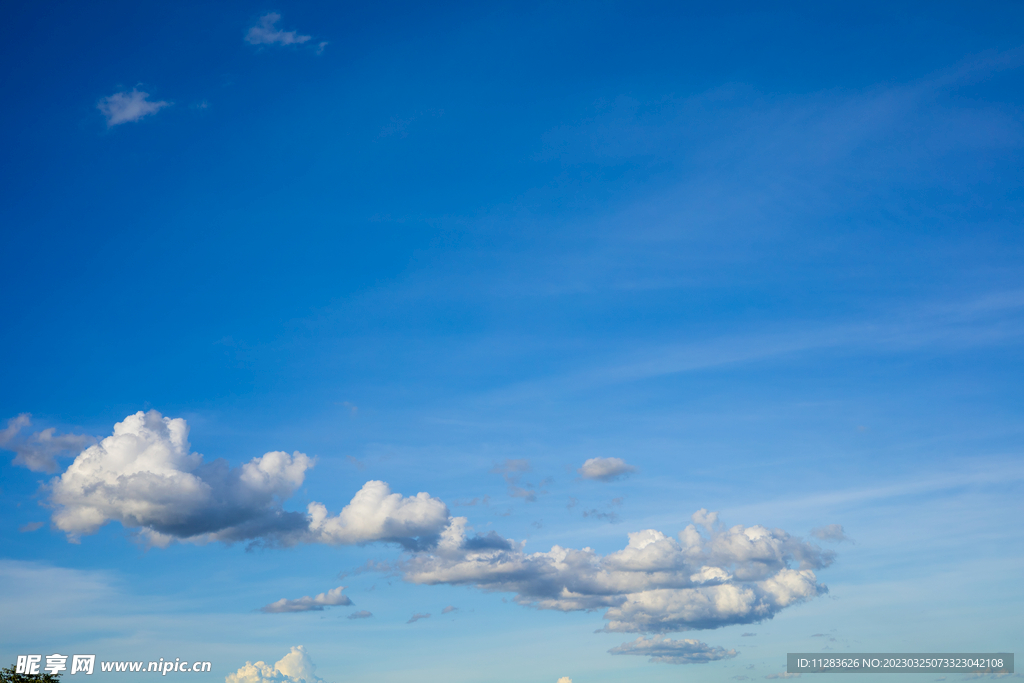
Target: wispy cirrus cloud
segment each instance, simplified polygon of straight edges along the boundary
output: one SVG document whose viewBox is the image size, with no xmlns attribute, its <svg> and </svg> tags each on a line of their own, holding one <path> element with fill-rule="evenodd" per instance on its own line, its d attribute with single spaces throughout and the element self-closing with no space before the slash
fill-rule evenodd
<svg viewBox="0 0 1024 683">
<path fill-rule="evenodd" d="M 99 110 L 106 118 L 108 128 L 130 122 L 136 122 L 147 116 L 154 114 L 166 107 L 171 106 L 172 102 L 162 101 L 149 101 L 150 94 L 134 88 L 130 91 L 122 91 L 101 99 L 97 106 Z"/>
<path fill-rule="evenodd" d="M 842 542 L 851 540 L 845 533 L 843 526 L 838 524 L 831 524 L 824 526 L 815 528 L 811 530 L 810 535 L 820 540 L 825 541 Z"/>
<path fill-rule="evenodd" d="M 508 496 L 522 498 L 527 502 L 536 502 L 537 498 L 532 484 L 526 483 L 524 488 L 519 485 L 522 475 L 531 471 L 531 465 L 527 459 L 508 459 L 492 468 L 491 473 L 501 474 L 508 487 Z"/>
</svg>

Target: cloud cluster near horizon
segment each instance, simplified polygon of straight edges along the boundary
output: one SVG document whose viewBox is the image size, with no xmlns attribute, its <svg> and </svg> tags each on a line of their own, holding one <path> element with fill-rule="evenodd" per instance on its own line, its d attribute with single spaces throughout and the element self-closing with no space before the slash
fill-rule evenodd
<svg viewBox="0 0 1024 683">
<path fill-rule="evenodd" d="M 652 529 L 630 533 L 628 546 L 603 557 L 590 548 L 576 549 L 553 546 L 549 552 L 524 553 L 523 544 L 495 535 L 467 537 L 467 519 L 456 516 L 430 551 L 414 553 L 397 566 L 405 580 L 419 584 L 472 585 L 484 591 L 514 593 L 516 602 L 537 608 L 564 611 L 604 610 L 605 632 L 661 633 L 715 628 L 770 619 L 781 610 L 827 592 L 827 587 L 818 583 L 813 570 L 830 566 L 835 555 L 777 529 L 739 525 L 728 528 L 719 523 L 717 514 L 702 509 L 693 515 L 692 522 L 674 539 Z"/>
<path fill-rule="evenodd" d="M 339 586 L 324 593 L 320 593 L 314 597 L 306 596 L 296 599 L 281 599 L 262 607 L 261 611 L 265 613 L 286 613 L 312 611 L 323 611 L 326 606 L 349 606 L 353 604 L 350 598 L 342 593 L 345 587 Z"/>
<path fill-rule="evenodd" d="M 254 663 L 248 661 L 235 672 L 227 675 L 224 683 L 323 683 L 323 679 L 315 675 L 315 666 L 302 645 L 293 646 L 289 653 L 271 667 L 261 660 Z"/>
<path fill-rule="evenodd" d="M 113 520 L 138 532 L 159 547 L 176 540 L 195 542 L 244 541 L 281 545 L 316 543 L 336 545 L 394 541 L 408 552 L 394 567 L 408 583 L 466 585 L 490 592 L 512 593 L 517 603 L 545 610 L 572 611 L 604 610 L 605 631 L 652 634 L 716 628 L 768 620 L 783 609 L 827 592 L 813 571 L 831 565 L 835 554 L 779 530 L 758 525 L 725 527 L 715 512 L 699 509 L 676 539 L 652 528 L 629 533 L 627 547 L 603 556 L 588 547 L 573 549 L 556 545 L 546 552 L 525 553 L 524 544 L 490 531 L 486 534 L 472 533 L 466 517 L 450 517 L 446 504 L 424 492 L 405 498 L 381 481 L 367 481 L 340 513 L 332 517 L 323 503 L 311 502 L 305 513 L 284 511 L 283 504 L 302 484 L 314 461 L 304 454 L 271 451 L 234 469 L 221 459 L 206 463 L 202 455 L 190 451 L 186 420 L 141 411 L 116 424 L 112 435 L 85 449 L 63 473 L 48 484 L 53 523 L 74 541 Z M 270 613 L 311 611 L 352 603 L 339 587 L 313 597 L 283 598 L 261 608 Z M 642 639 L 622 646 L 615 654 L 647 654 L 652 657 L 712 656 L 673 641 Z M 526 468 L 519 465 L 505 468 L 516 473 Z M 409 623 L 430 616 L 417 613 Z"/>
</svg>

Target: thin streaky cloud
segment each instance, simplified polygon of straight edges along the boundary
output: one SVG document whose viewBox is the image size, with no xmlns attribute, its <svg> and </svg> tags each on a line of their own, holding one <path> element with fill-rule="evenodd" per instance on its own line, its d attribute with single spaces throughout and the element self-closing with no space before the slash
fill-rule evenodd
<svg viewBox="0 0 1024 683">
<path fill-rule="evenodd" d="M 912 311 L 893 308 L 885 318 L 858 321 L 821 327 L 795 324 L 788 329 L 742 335 L 708 338 L 682 344 L 654 345 L 593 362 L 589 369 L 519 382 L 489 392 L 490 400 L 505 402 L 540 395 L 578 393 L 602 387 L 715 368 L 753 364 L 801 354 L 854 350 L 867 354 L 882 354 L 932 348 L 959 350 L 1016 343 L 1024 336 L 1024 320 L 1021 315 L 1024 299 L 1019 291 L 990 293 L 954 304 L 918 306 Z"/>
<path fill-rule="evenodd" d="M 855 503 L 891 499 L 943 491 L 973 485 L 1005 484 L 1024 481 L 1024 469 L 1007 461 L 994 461 L 990 467 L 970 472 L 946 473 L 918 481 L 894 484 L 888 486 L 842 489 L 819 493 L 800 498 L 783 498 L 768 500 L 761 503 L 732 507 L 733 514 L 755 514 L 767 508 L 782 511 L 789 511 L 809 508 L 819 510 Z"/>
<path fill-rule="evenodd" d="M 721 647 L 710 646 L 700 641 L 691 639 L 675 640 L 658 635 L 648 638 L 640 637 L 633 641 L 625 643 L 609 650 L 610 655 L 636 655 L 649 657 L 650 662 L 677 664 L 705 663 L 734 657 L 738 654 L 736 650 L 727 650 Z"/>
</svg>

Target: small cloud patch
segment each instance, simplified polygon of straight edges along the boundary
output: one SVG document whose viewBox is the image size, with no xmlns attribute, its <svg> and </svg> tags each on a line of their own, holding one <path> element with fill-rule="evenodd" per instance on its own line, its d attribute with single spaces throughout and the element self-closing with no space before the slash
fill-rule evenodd
<svg viewBox="0 0 1024 683">
<path fill-rule="evenodd" d="M 812 529 L 811 536 L 823 541 L 842 542 L 851 540 L 845 533 L 843 526 L 838 524 L 831 524 L 825 526 Z"/>
<path fill-rule="evenodd" d="M 577 471 L 582 479 L 607 482 L 622 478 L 636 471 L 635 467 L 629 465 L 621 459 L 612 457 L 606 458 L 597 457 L 586 460 Z"/>
<path fill-rule="evenodd" d="M 172 103 L 164 101 L 149 101 L 150 94 L 134 89 L 130 91 L 122 91 L 102 99 L 97 105 L 97 109 L 106 117 L 108 128 L 130 122 L 136 122 L 147 116 L 154 114 Z"/>
<path fill-rule="evenodd" d="M 72 457 L 97 440 L 91 436 L 68 434 L 56 434 L 56 428 L 49 428 L 26 436 L 22 435 L 22 430 L 32 424 L 30 413 L 23 413 L 8 420 L 7 427 L 0 431 L 0 449 L 12 451 L 16 454 L 12 464 L 16 466 L 24 467 L 34 472 L 55 473 L 59 468 L 57 457 Z"/>
<path fill-rule="evenodd" d="M 278 44 L 285 45 L 306 43 L 312 37 L 308 35 L 301 35 L 294 31 L 283 31 L 276 28 L 277 22 L 281 19 L 281 15 L 276 13 L 269 13 L 260 17 L 256 25 L 250 28 L 246 35 L 245 40 L 252 45 L 271 44 Z"/>
<path fill-rule="evenodd" d="M 311 611 L 323 611 L 326 606 L 346 606 L 354 604 L 348 597 L 342 594 L 345 586 L 340 586 L 314 597 L 306 596 L 296 599 L 282 599 L 262 607 L 261 611 L 265 613 L 287 613 Z"/>
</svg>

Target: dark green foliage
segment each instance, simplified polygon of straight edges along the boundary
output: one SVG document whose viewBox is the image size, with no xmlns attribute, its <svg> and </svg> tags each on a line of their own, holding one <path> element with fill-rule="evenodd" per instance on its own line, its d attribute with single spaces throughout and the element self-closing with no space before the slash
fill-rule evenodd
<svg viewBox="0 0 1024 683">
<path fill-rule="evenodd" d="M 60 683 L 60 674 L 55 674 L 46 673 L 35 675 L 29 675 L 16 673 L 14 664 L 6 668 L 0 669 L 0 683 Z"/>
</svg>

